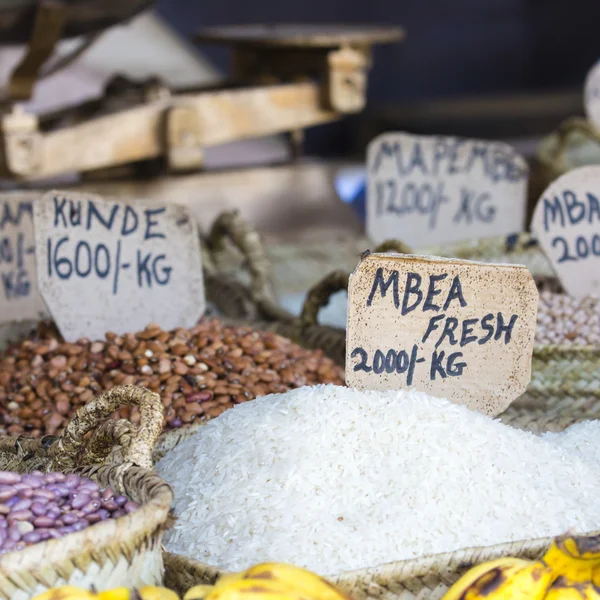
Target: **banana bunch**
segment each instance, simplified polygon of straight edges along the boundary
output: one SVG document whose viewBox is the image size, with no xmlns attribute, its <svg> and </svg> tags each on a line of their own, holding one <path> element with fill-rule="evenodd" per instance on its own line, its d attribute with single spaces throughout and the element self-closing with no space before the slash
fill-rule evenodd
<svg viewBox="0 0 600 600">
<path fill-rule="evenodd" d="M 514 558 L 503 558 L 478 565 L 469 571 L 450 588 L 441 600 L 600 600 L 600 536 L 582 537 L 563 536 L 556 539 L 541 560 L 535 562 Z"/>
<path fill-rule="evenodd" d="M 83 589 L 71 586 L 65 586 L 51 589 L 33 598 L 33 600 L 180 600 L 178 595 L 174 592 L 166 588 L 153 586 L 145 586 L 139 589 L 119 588 L 98 592 Z"/>
<path fill-rule="evenodd" d="M 241 573 L 226 575 L 221 577 L 214 586 L 202 585 L 196 586 L 188 590 L 183 600 L 349 600 L 346 595 L 324 579 L 304 569 L 290 565 L 278 563 L 264 563 L 255 566 Z"/>
</svg>

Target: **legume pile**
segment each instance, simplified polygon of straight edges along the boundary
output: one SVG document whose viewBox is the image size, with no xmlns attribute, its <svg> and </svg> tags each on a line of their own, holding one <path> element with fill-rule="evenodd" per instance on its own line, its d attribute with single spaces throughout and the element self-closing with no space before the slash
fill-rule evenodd
<svg viewBox="0 0 600 600">
<path fill-rule="evenodd" d="M 152 323 L 142 331 L 121 336 L 108 332 L 104 341 L 79 340 L 75 343 L 62 343 L 54 337 L 34 337 L 8 349 L 0 358 L 0 434 L 18 435 L 25 432 L 33 437 L 60 432 L 73 412 L 103 391 L 118 385 L 140 385 L 160 394 L 165 408 L 165 428 L 171 429 L 203 419 L 216 417 L 228 408 L 266 394 L 284 392 L 294 388 L 321 383 L 344 384 L 343 371 L 319 351 L 308 351 L 286 339 L 269 332 L 259 332 L 246 327 L 225 326 L 219 319 L 203 319 L 192 330 L 178 329 L 168 333 Z M 137 408 L 121 408 L 118 416 L 138 422 L 139 414 Z"/>
<path fill-rule="evenodd" d="M 5 471 L 0 473 L 0 554 L 22 549 L 33 544 L 50 539 L 57 539 L 74 532 L 82 530 L 97 522 L 120 517 L 132 512 L 138 508 L 138 504 L 121 495 L 116 496 L 111 488 L 101 489 L 97 483 L 73 474 L 50 473 L 44 474 L 38 471 L 23 475 Z"/>
<path fill-rule="evenodd" d="M 578 299 L 567 295 L 543 291 L 540 295 L 537 320 L 536 337 L 535 341 L 540 344 L 585 345 L 600 345 L 600 298 L 588 297 Z"/>
</svg>

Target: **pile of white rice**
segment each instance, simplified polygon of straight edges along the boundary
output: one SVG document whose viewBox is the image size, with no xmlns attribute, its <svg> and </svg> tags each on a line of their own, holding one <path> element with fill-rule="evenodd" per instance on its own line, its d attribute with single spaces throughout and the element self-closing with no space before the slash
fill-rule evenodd
<svg viewBox="0 0 600 600">
<path fill-rule="evenodd" d="M 460 406 L 416 392 L 362 392 L 329 384 L 264 397 L 228 410 L 169 453 L 157 466 L 158 472 L 174 488 L 177 523 L 166 535 L 166 549 L 224 569 L 241 570 L 252 564 L 272 560 L 300 565 L 323 575 L 463 548 L 561 534 L 568 530 L 581 533 L 600 529 L 600 472 L 599 453 L 600 427 L 597 421 L 576 426 L 562 434 L 535 435 L 512 428 Z"/>
</svg>

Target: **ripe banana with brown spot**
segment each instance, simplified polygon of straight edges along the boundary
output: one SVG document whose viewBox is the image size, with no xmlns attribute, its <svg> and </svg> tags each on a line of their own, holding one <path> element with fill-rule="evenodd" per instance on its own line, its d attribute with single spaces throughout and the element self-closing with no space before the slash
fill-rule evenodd
<svg viewBox="0 0 600 600">
<path fill-rule="evenodd" d="M 444 597 L 444 600 L 514 600 L 543 600 L 552 583 L 558 576 L 551 568 L 541 562 L 526 561 L 518 559 L 498 559 L 481 565 L 470 571 L 451 587 Z"/>
<path fill-rule="evenodd" d="M 576 537 L 562 536 L 557 538 L 542 559 L 544 563 L 572 582 L 581 583 L 590 582 L 600 587 L 600 536 Z"/>
<path fill-rule="evenodd" d="M 600 589 L 590 581 L 584 582 L 575 582 L 564 577 L 559 577 L 554 583 L 546 595 L 545 600 L 600 600 Z"/>
<path fill-rule="evenodd" d="M 321 577 L 305 569 L 288 564 L 278 563 L 263 563 L 250 568 L 245 573 L 245 578 L 277 581 L 288 586 L 293 591 L 309 597 L 320 600 L 349 600 L 346 595 L 332 584 Z"/>
</svg>

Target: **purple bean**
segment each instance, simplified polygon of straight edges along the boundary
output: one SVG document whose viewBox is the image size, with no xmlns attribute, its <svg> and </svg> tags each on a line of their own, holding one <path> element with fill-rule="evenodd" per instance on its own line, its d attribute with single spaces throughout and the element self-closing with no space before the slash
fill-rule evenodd
<svg viewBox="0 0 600 600">
<path fill-rule="evenodd" d="M 48 517 L 54 520 L 58 519 L 61 514 L 61 512 L 60 508 L 56 507 L 56 508 L 52 507 L 47 510 L 46 515 Z"/>
<path fill-rule="evenodd" d="M 90 480 L 87 480 L 79 486 L 80 491 L 81 490 L 85 489 L 86 491 L 89 490 L 89 492 L 98 491 L 100 490 L 100 486 L 97 483 Z"/>
<path fill-rule="evenodd" d="M 54 539 L 58 539 L 58 538 L 62 537 L 60 532 L 56 529 L 54 528 L 52 528 L 48 530 L 49 536 Z"/>
<path fill-rule="evenodd" d="M 0 485 L 0 502 L 3 502 L 9 499 L 15 495 L 16 493 L 13 487 L 5 485 Z"/>
<path fill-rule="evenodd" d="M 15 542 L 21 539 L 21 534 L 19 530 L 16 526 L 10 526 L 8 530 L 8 539 L 11 540 L 15 541 Z"/>
<path fill-rule="evenodd" d="M 16 493 L 23 490 L 31 489 L 31 487 L 29 484 L 22 482 L 17 482 L 19 483 L 15 483 L 12 487 L 15 492 Z"/>
<path fill-rule="evenodd" d="M 5 542 L 4 543 L 2 547 L 3 551 L 6 552 L 13 550 L 16 545 L 18 540 L 17 540 L 10 539 Z"/>
<path fill-rule="evenodd" d="M 32 491 L 32 496 L 37 499 L 38 498 L 46 499 L 47 500 L 52 501 L 56 500 L 57 495 L 49 489 L 40 488 Z"/>
<path fill-rule="evenodd" d="M 21 510 L 15 511 L 10 513 L 8 519 L 14 521 L 26 521 L 30 519 L 33 515 L 31 511 L 27 510 Z"/>
<path fill-rule="evenodd" d="M 59 483 L 64 482 L 67 476 L 65 474 L 61 473 L 52 473 L 52 475 L 54 479 L 54 481 Z"/>
<path fill-rule="evenodd" d="M 21 479 L 22 483 L 26 483 L 33 488 L 39 488 L 43 486 L 43 481 L 41 475 L 27 474 L 24 474 Z"/>
<path fill-rule="evenodd" d="M 84 516 L 86 516 L 100 509 L 100 502 L 97 500 L 91 500 L 89 503 L 84 506 L 81 510 Z"/>
<path fill-rule="evenodd" d="M 101 521 L 102 519 L 101 515 L 97 512 L 95 512 L 90 514 L 86 515 L 86 519 L 89 524 L 94 524 Z"/>
<path fill-rule="evenodd" d="M 78 476 L 73 474 L 69 474 L 66 478 L 64 482 L 67 487 L 71 488 L 75 488 L 79 485 L 80 481 L 80 480 Z"/>
<path fill-rule="evenodd" d="M 20 481 L 21 479 L 20 475 L 16 473 L 5 471 L 0 471 L 0 484 L 14 484 Z"/>
<path fill-rule="evenodd" d="M 44 541 L 48 540 L 51 536 L 51 535 L 48 529 L 41 528 L 36 530 L 37 532 L 40 536 L 40 541 Z"/>
<path fill-rule="evenodd" d="M 115 503 L 120 507 L 124 506 L 127 502 L 128 500 L 125 496 L 121 495 L 114 497 L 114 499 Z"/>
<path fill-rule="evenodd" d="M 41 536 L 39 532 L 35 531 L 31 531 L 23 536 L 22 540 L 27 543 L 30 544 L 36 543 L 41 541 Z"/>
<path fill-rule="evenodd" d="M 58 530 L 60 534 L 65 535 L 72 533 L 73 533 L 76 531 L 73 527 L 73 525 L 68 526 L 62 527 Z"/>
<path fill-rule="evenodd" d="M 112 500 L 108 500 L 110 501 L 104 501 L 102 502 L 102 506 L 108 511 L 114 511 L 118 509 L 118 508 L 117 504 Z"/>
<path fill-rule="evenodd" d="M 55 524 L 55 520 L 47 516 L 42 516 L 34 518 L 32 522 L 35 527 L 46 528 L 52 528 Z"/>
<path fill-rule="evenodd" d="M 111 515 L 113 519 L 115 518 L 119 518 L 124 516 L 127 514 L 124 510 L 120 509 L 112 513 L 112 515 Z"/>
<path fill-rule="evenodd" d="M 30 488 L 26 489 L 22 489 L 17 492 L 17 496 L 21 499 L 28 499 L 32 497 L 33 495 L 33 490 Z"/>
<path fill-rule="evenodd" d="M 9 507 L 9 509 L 13 509 L 11 508 L 21 500 L 16 496 L 15 496 L 4 502 L 4 505 Z"/>
<path fill-rule="evenodd" d="M 62 516 L 62 520 L 65 525 L 70 526 L 68 525 L 72 525 L 75 523 L 79 520 L 78 516 L 72 513 L 67 513 Z"/>
<path fill-rule="evenodd" d="M 73 494 L 71 496 L 72 500 L 71 504 L 75 509 L 79 509 L 86 505 L 90 500 L 90 495 L 83 493 L 77 495 Z"/>
<path fill-rule="evenodd" d="M 67 486 L 66 482 L 64 483 L 60 483 L 50 486 L 48 486 L 47 491 L 51 492 L 57 497 L 68 497 L 71 493 L 71 488 Z"/>
<path fill-rule="evenodd" d="M 33 514 L 37 517 L 45 515 L 47 511 L 47 507 L 44 503 L 39 501 L 35 501 L 31 506 L 31 510 Z"/>
<path fill-rule="evenodd" d="M 30 509 L 30 508 L 32 504 L 32 500 L 30 499 L 21 499 L 11 507 L 11 514 L 22 511 Z"/>
<path fill-rule="evenodd" d="M 31 476 L 32 475 L 43 477 L 44 475 L 44 473 L 40 470 L 35 470 L 31 472 Z"/>
<path fill-rule="evenodd" d="M 127 513 L 128 514 L 133 512 L 139 508 L 139 505 L 135 502 L 132 501 L 128 501 L 123 507 L 124 509 Z"/>
<path fill-rule="evenodd" d="M 99 509 L 101 510 L 98 510 L 97 514 L 99 514 L 101 518 L 101 520 L 105 520 L 110 518 L 110 512 L 104 509 Z"/>
<path fill-rule="evenodd" d="M 112 500 L 114 497 L 114 492 L 111 487 L 107 487 L 102 493 L 102 499 L 106 501 L 107 500 Z"/>
</svg>

